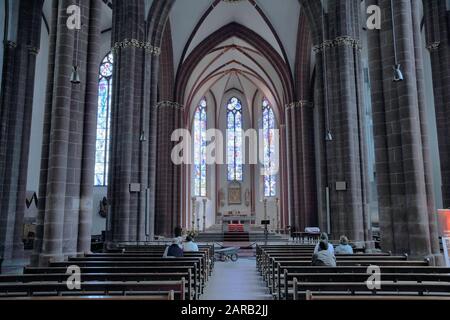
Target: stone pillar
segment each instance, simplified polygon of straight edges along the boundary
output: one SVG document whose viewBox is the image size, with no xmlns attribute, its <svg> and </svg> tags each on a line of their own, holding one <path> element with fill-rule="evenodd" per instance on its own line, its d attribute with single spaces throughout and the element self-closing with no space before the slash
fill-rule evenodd
<svg viewBox="0 0 450 320">
<path fill-rule="evenodd" d="M 289 178 L 289 187 L 290 201 L 289 209 L 291 217 L 291 225 L 298 231 L 302 231 L 307 227 L 318 226 L 316 178 L 314 140 L 314 124 L 313 107 L 311 89 L 311 74 L 310 70 L 312 45 L 311 36 L 309 25 L 305 12 L 302 10 L 300 14 L 298 32 L 296 65 L 295 70 L 295 75 L 296 95 L 299 100 L 290 104 L 286 107 L 286 116 L 289 156 L 288 154 Z"/>
<path fill-rule="evenodd" d="M 92 190 L 87 190 L 94 184 L 94 176 L 98 75 L 101 5 L 98 1 L 80 0 L 82 26 L 80 30 L 70 30 L 67 26 L 67 8 L 74 3 L 69 0 L 53 1 L 50 41 L 50 54 L 42 153 L 39 198 L 39 209 L 35 251 L 31 262 L 35 265 L 44 265 L 50 260 L 62 260 L 67 257 L 88 252 L 90 248 L 90 230 L 92 207 Z M 78 66 L 81 84 L 74 84 L 70 82 L 73 64 Z"/>
<path fill-rule="evenodd" d="M 108 182 L 108 198 L 110 202 L 108 221 L 107 242 L 126 241 L 140 241 L 145 240 L 145 231 L 149 230 L 148 220 L 147 194 L 152 194 L 154 190 L 146 191 L 149 187 L 147 176 L 148 172 L 149 120 L 150 103 L 148 97 L 149 83 L 145 81 L 144 75 L 150 72 L 149 61 L 152 55 L 158 53 L 157 49 L 145 41 L 144 0 L 134 0 L 130 1 L 113 1 L 113 27 L 112 38 L 115 67 L 113 78 L 113 96 L 111 110 L 111 135 L 110 160 Z"/>
<path fill-rule="evenodd" d="M 324 15 L 319 1 L 300 1 L 308 16 L 312 33 L 313 45 L 316 61 L 316 86 L 314 102 L 318 115 L 318 124 L 316 141 L 320 156 L 319 160 L 321 173 L 319 186 L 322 199 L 325 199 L 325 190 L 327 186 L 330 190 L 331 222 L 331 236 L 336 239 L 341 235 L 346 235 L 356 243 L 366 246 L 371 239 L 368 222 L 368 195 L 364 118 L 360 37 L 360 2 L 351 0 L 329 0 Z M 325 141 L 327 129 L 331 131 L 333 141 Z M 337 190 L 336 182 L 343 182 L 345 186 L 344 190 Z M 326 74 L 324 74 L 325 60 L 326 59 Z M 321 16 L 325 17 L 323 24 Z"/>
<path fill-rule="evenodd" d="M 28 163 L 32 109 L 34 88 L 36 57 L 39 51 L 41 31 L 41 16 L 43 0 L 35 1 L 21 1 L 19 7 L 17 43 L 5 40 L 5 55 L 3 71 L 0 124 L 0 258 L 5 260 L 4 265 L 15 264 L 14 260 L 20 260 L 23 256 L 23 221 L 25 209 Z"/>
<path fill-rule="evenodd" d="M 174 96 L 174 70 L 172 40 L 170 21 L 167 20 L 162 37 L 161 48 L 161 55 L 159 56 L 158 89 L 160 101 L 155 109 L 157 119 L 156 157 L 155 206 L 155 234 L 170 237 L 175 227 L 180 226 L 181 221 L 180 212 L 180 207 L 181 203 L 180 194 L 181 177 L 180 166 L 175 166 L 171 159 L 171 152 L 176 143 L 170 141 L 172 133 L 177 129 L 182 128 L 182 124 L 184 109 L 180 104 L 173 102 Z"/>
<path fill-rule="evenodd" d="M 157 161 L 156 184 L 155 230 L 155 235 L 170 237 L 173 233 L 174 228 L 180 225 L 181 221 L 180 210 L 181 203 L 180 199 L 181 177 L 180 166 L 176 166 L 172 161 L 171 157 L 171 153 L 175 143 L 170 141 L 173 131 L 182 127 L 184 108 L 177 103 L 168 101 L 164 101 L 157 104 L 156 108 L 158 125 L 157 136 L 157 151 L 156 155 Z"/>
<path fill-rule="evenodd" d="M 448 27 L 449 23 L 449 13 L 445 1 L 433 0 L 424 0 L 425 24 L 426 30 L 427 48 L 430 52 L 432 67 L 434 94 L 440 159 L 441 166 L 442 188 L 442 192 L 444 208 L 450 208 L 450 111 L 450 72 L 447 67 L 450 65 L 450 58 L 449 31 Z"/>
<path fill-rule="evenodd" d="M 380 6 L 383 13 L 382 30 L 369 32 L 369 47 L 375 143 L 376 150 L 377 184 L 379 198 L 381 238 L 383 251 L 390 250 L 395 253 L 407 253 L 413 257 L 427 257 L 436 258 L 436 264 L 441 260 L 438 240 L 430 158 L 424 93 L 423 52 L 420 28 L 421 17 L 418 1 L 396 0 L 392 9 L 388 0 L 370 0 L 368 5 L 374 4 Z M 393 44 L 391 9 L 394 11 L 396 42 L 396 47 L 404 78 L 403 82 L 393 82 L 394 49 Z"/>
</svg>

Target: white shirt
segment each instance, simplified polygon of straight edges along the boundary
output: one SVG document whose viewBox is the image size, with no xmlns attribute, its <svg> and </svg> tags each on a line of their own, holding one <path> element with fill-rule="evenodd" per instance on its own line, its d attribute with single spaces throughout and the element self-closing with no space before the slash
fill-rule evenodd
<svg viewBox="0 0 450 320">
<path fill-rule="evenodd" d="M 334 252 L 334 248 L 332 244 L 328 243 L 328 251 L 332 254 L 334 255 L 335 251 Z M 314 250 L 314 254 L 317 254 L 319 251 L 319 245 L 321 244 L 317 243 Z"/>
<path fill-rule="evenodd" d="M 198 252 L 199 250 L 198 245 L 191 241 L 189 242 L 187 242 L 183 243 L 183 246 L 184 252 Z"/>
</svg>

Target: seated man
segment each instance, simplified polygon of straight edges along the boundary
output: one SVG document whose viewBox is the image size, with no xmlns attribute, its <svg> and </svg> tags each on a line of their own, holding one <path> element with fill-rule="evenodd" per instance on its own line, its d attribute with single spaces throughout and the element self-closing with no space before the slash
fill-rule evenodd
<svg viewBox="0 0 450 320">
<path fill-rule="evenodd" d="M 328 248 L 330 246 L 326 241 L 320 240 L 318 248 L 318 252 L 313 255 L 312 260 L 312 266 L 321 266 L 336 267 L 336 258 L 333 253 L 330 252 Z"/>
<path fill-rule="evenodd" d="M 191 236 L 187 236 L 186 238 L 186 242 L 183 243 L 183 246 L 184 252 L 198 252 L 199 250 L 198 245 L 194 242 L 192 237 Z"/>
<path fill-rule="evenodd" d="M 340 239 L 340 243 L 335 249 L 335 253 L 338 254 L 353 254 L 353 248 L 349 245 L 349 241 L 347 237 L 345 236 L 341 236 Z"/>
</svg>

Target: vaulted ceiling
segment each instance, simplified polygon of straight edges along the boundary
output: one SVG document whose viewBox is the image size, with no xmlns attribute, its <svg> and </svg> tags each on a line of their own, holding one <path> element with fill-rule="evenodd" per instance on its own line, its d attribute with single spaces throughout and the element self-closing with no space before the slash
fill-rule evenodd
<svg viewBox="0 0 450 320">
<path fill-rule="evenodd" d="M 258 35 L 289 71 L 292 79 L 296 54 L 298 21 L 300 10 L 299 0 L 245 0 L 234 3 L 218 0 L 176 0 L 170 14 L 175 74 L 182 66 L 199 45 L 216 32 L 231 24 L 242 26 Z M 278 67 L 274 65 L 273 59 L 268 59 L 267 54 L 247 41 L 236 35 L 230 35 L 202 54 L 186 83 L 182 100 L 187 104 L 193 103 L 209 90 L 215 92 L 219 101 L 221 94 L 231 88 L 238 89 L 251 99 L 257 90 L 262 91 L 273 104 L 280 105 L 286 101 L 286 84 L 283 80 Z M 104 32 L 111 28 L 112 21 L 111 0 L 102 0 L 104 4 L 101 27 Z M 47 21 L 51 20 L 51 0 L 46 0 L 44 4 L 43 16 Z M 147 13 L 150 9 L 153 0 L 145 0 Z"/>
<path fill-rule="evenodd" d="M 174 52 L 174 61 L 176 68 L 180 65 L 180 59 L 184 60 L 193 49 L 197 45 L 209 35 L 224 26 L 232 22 L 238 23 L 252 30 L 261 36 L 285 59 L 292 69 L 295 61 L 297 28 L 300 6 L 298 0 L 285 0 L 281 1 L 267 0 L 259 0 L 255 5 L 250 1 L 240 1 L 236 3 L 230 3 L 220 0 L 211 11 L 208 10 L 214 2 L 213 0 L 177 0 L 170 14 L 170 19 L 172 31 Z M 187 51 L 182 58 L 185 49 Z"/>
<path fill-rule="evenodd" d="M 248 100 L 249 105 L 257 90 L 261 92 L 270 100 L 273 105 L 282 106 L 288 99 L 286 95 L 286 81 L 271 57 L 275 56 L 292 77 L 296 54 L 298 21 L 300 10 L 300 6 L 298 0 L 283 0 L 280 6 L 280 1 L 266 0 L 253 1 L 247 0 L 231 3 L 224 1 L 202 0 L 177 0 L 170 14 L 170 18 L 174 55 L 175 72 L 183 72 L 183 64 L 190 63 L 190 55 L 199 55 L 203 58 L 195 60 L 196 66 L 190 70 L 189 79 L 185 84 L 182 100 L 186 106 L 194 106 L 206 92 L 211 91 L 219 104 L 225 92 L 231 89 L 236 89 L 244 93 Z M 212 35 L 222 37 L 221 31 L 233 24 L 254 33 L 264 43 L 257 47 L 237 34 L 230 33 L 213 47 L 208 47 L 208 51 L 196 52 Z M 271 51 L 270 55 L 262 51 Z"/>
</svg>

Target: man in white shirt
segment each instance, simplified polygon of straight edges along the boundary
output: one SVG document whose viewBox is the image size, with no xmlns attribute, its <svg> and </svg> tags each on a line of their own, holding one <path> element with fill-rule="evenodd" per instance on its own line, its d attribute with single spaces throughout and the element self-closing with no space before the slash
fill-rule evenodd
<svg viewBox="0 0 450 320">
<path fill-rule="evenodd" d="M 194 240 L 189 236 L 186 237 L 186 242 L 183 243 L 183 246 L 184 252 L 198 252 L 199 250 L 198 245 L 192 241 Z"/>
</svg>

